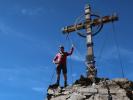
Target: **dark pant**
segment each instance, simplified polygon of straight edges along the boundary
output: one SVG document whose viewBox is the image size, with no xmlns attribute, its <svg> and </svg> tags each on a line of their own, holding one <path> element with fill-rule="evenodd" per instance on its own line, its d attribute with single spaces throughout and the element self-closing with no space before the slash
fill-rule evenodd
<svg viewBox="0 0 133 100">
<path fill-rule="evenodd" d="M 59 64 L 59 66 L 58 64 L 56 68 L 56 72 L 59 76 L 60 74 L 62 69 L 63 74 L 66 74 L 67 72 L 66 64 Z"/>
<path fill-rule="evenodd" d="M 63 72 L 64 80 L 64 86 L 67 86 L 67 71 L 66 64 L 60 64 L 56 66 L 58 67 L 56 69 L 57 77 L 57 82 L 56 82 L 59 86 L 60 76 L 61 70 Z"/>
</svg>

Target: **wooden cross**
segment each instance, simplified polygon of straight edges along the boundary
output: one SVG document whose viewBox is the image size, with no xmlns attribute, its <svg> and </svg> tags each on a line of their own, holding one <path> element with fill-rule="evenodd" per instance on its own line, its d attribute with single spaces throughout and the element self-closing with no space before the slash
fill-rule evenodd
<svg viewBox="0 0 133 100">
<path fill-rule="evenodd" d="M 87 77 L 89 78 L 93 78 L 97 76 L 97 71 L 95 65 L 94 53 L 93 46 L 93 42 L 92 33 L 93 35 L 92 31 L 92 27 L 93 27 L 103 24 L 111 22 L 118 20 L 118 17 L 115 15 L 109 16 L 105 16 L 101 18 L 97 18 L 92 20 L 91 17 L 91 7 L 88 5 L 86 5 L 85 8 L 85 22 L 79 23 L 75 25 L 67 26 L 62 29 L 62 32 L 65 34 L 69 34 L 71 32 L 78 31 L 76 30 L 86 29 L 86 33 L 87 49 L 87 54 L 86 58 L 87 66 Z"/>
</svg>

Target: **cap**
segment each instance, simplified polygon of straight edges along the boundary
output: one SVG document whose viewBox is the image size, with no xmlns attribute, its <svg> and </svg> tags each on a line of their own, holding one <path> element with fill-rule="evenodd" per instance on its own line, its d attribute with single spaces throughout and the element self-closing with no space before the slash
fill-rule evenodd
<svg viewBox="0 0 133 100">
<path fill-rule="evenodd" d="M 62 45 L 60 45 L 59 48 L 63 48 L 64 50 L 64 46 Z"/>
</svg>

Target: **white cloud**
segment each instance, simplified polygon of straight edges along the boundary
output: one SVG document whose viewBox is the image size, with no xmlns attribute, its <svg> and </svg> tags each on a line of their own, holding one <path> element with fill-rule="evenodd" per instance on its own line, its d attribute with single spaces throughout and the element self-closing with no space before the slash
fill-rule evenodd
<svg viewBox="0 0 133 100">
<path fill-rule="evenodd" d="M 128 62 L 129 63 L 133 63 L 133 51 L 127 48 L 121 48 L 123 47 L 119 48 L 119 51 L 114 47 L 110 48 L 107 48 L 109 49 L 102 54 L 102 58 L 97 58 L 100 60 L 102 59 L 103 61 L 112 60 L 113 59 L 114 60 L 119 59 L 119 53 L 122 61 L 123 59 L 126 60 L 126 64 Z"/>
<path fill-rule="evenodd" d="M 38 87 L 33 87 L 32 90 L 38 92 L 44 92 L 44 89 L 46 88 Z"/>
<path fill-rule="evenodd" d="M 53 52 L 53 50 L 51 46 L 53 45 L 49 45 L 49 47 L 46 47 L 47 43 L 49 43 L 49 41 L 45 41 L 41 39 L 37 39 L 37 38 L 32 36 L 25 33 L 20 32 L 16 31 L 16 30 L 5 23 L 1 21 L 0 26 L 0 35 L 4 35 L 8 37 L 12 37 L 10 38 L 14 39 L 12 38 L 16 39 L 20 38 L 21 40 L 25 41 L 25 40 L 29 42 L 29 43 L 33 43 L 33 45 L 29 45 L 35 48 L 42 48 L 37 50 L 41 50 L 50 51 L 46 53 L 48 54 L 52 54 Z"/>
<path fill-rule="evenodd" d="M 78 54 L 75 54 L 71 56 L 71 59 L 77 61 L 81 62 L 85 61 L 85 57 Z"/>
<path fill-rule="evenodd" d="M 4 25 L 6 24 L 1 22 L 0 25 L 0 33 L 2 34 L 6 34 L 7 35 L 13 32 L 11 28 L 7 27 L 7 25 Z"/>
<path fill-rule="evenodd" d="M 29 8 L 25 8 L 21 9 L 21 14 L 26 15 L 32 16 L 33 15 L 37 15 L 45 13 L 44 11 L 46 11 L 42 8 L 33 8 L 35 9 L 31 8 L 33 9 Z"/>
<path fill-rule="evenodd" d="M 43 45 L 45 47 L 46 50 L 46 47 L 44 45 L 46 45 L 46 41 L 40 40 L 35 38 L 31 36 L 26 34 L 26 33 L 19 32 L 15 30 L 15 29 L 10 27 L 10 26 L 6 24 L 1 22 L 0 25 L 0 34 L 11 36 L 12 36 L 23 39 L 23 40 L 27 40 L 33 42 L 34 42 L 34 45 L 36 42 L 36 46 L 38 46 L 39 47 Z"/>
<path fill-rule="evenodd" d="M 102 53 L 102 59 L 108 60 L 112 59 L 116 59 L 118 55 L 116 52 L 116 48 L 112 47 L 113 48 L 108 48 L 107 50 Z M 101 59 L 100 57 L 99 59 Z"/>
<path fill-rule="evenodd" d="M 74 73 L 73 72 L 72 77 L 76 77 L 77 75 L 78 74 Z"/>
<path fill-rule="evenodd" d="M 120 50 L 123 55 L 126 56 L 133 56 L 133 51 L 132 51 L 128 49 L 123 48 Z"/>
<path fill-rule="evenodd" d="M 4 23 L 0 23 L 0 32 L 3 34 L 8 35 L 12 35 L 23 38 L 30 40 L 33 40 L 31 38 L 22 33 L 18 32 L 15 31 L 15 30 Z"/>
<path fill-rule="evenodd" d="M 125 48 L 121 49 L 121 53 L 122 57 L 126 58 L 129 63 L 133 64 L 133 51 L 128 49 L 123 49 Z"/>
</svg>

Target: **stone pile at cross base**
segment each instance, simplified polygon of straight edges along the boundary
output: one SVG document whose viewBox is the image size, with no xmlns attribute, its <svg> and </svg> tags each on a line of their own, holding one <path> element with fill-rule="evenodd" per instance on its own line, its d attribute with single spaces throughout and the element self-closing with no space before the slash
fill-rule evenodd
<svg viewBox="0 0 133 100">
<path fill-rule="evenodd" d="M 133 82 L 128 80 L 128 79 L 123 78 L 119 78 L 111 80 L 110 80 L 106 78 L 96 78 L 96 82 L 94 85 L 91 80 L 82 76 L 81 76 L 79 80 L 76 80 L 74 84 L 70 86 L 65 87 L 65 88 L 54 85 L 50 85 L 47 91 L 47 98 L 44 99 L 47 100 L 133 100 Z"/>
</svg>

